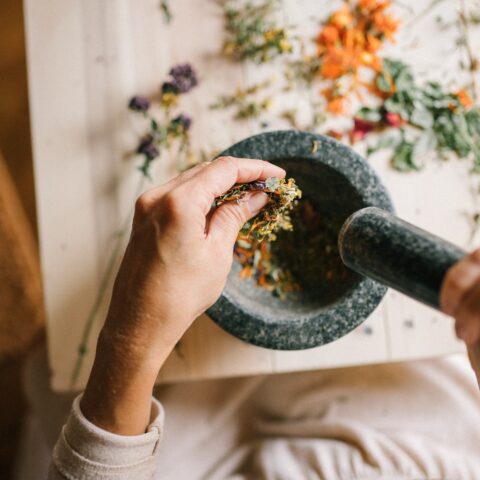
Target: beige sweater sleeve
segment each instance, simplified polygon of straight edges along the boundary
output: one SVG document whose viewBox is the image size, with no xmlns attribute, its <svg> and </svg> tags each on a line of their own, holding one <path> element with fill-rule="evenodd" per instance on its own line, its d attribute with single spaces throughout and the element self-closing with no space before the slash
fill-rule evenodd
<svg viewBox="0 0 480 480">
<path fill-rule="evenodd" d="M 50 467 L 48 480 L 69 479 L 67 480 L 80 479 L 94 480 L 108 478 L 112 480 L 126 480 L 133 479 L 138 480 L 151 479 L 155 472 L 163 428 L 164 416 L 163 408 L 157 400 L 152 398 L 151 422 L 145 434 L 136 436 L 120 436 L 101 429 L 90 422 L 83 415 L 79 406 L 81 396 L 75 399 L 68 419 L 53 450 L 52 462 Z"/>
</svg>

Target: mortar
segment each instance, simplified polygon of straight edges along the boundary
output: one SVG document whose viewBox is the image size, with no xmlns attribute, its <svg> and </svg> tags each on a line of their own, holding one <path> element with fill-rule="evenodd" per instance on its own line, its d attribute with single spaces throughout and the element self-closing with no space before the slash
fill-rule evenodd
<svg viewBox="0 0 480 480">
<path fill-rule="evenodd" d="M 253 279 L 243 279 L 239 277 L 240 266 L 234 262 L 225 288 L 219 300 L 208 311 L 209 316 L 224 329 L 244 341 L 270 349 L 293 350 L 310 348 L 328 343 L 346 334 L 367 318 L 378 305 L 386 291 L 386 287 L 371 279 L 350 271 L 345 281 L 332 283 L 329 287 L 301 301 L 276 299 L 271 293 L 257 286 Z M 314 204 L 321 216 L 325 211 L 334 218 L 335 227 L 339 232 L 345 220 L 353 213 L 365 207 L 377 207 L 385 211 L 393 212 L 392 202 L 380 179 L 366 161 L 351 149 L 331 138 L 300 131 L 278 131 L 265 133 L 247 138 L 224 151 L 220 155 L 267 160 L 286 169 L 288 177 L 293 177 L 303 192 Z"/>
</svg>

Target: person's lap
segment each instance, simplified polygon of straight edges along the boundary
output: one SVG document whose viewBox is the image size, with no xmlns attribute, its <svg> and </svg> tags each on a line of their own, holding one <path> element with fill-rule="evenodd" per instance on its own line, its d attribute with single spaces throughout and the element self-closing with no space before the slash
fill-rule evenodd
<svg viewBox="0 0 480 480">
<path fill-rule="evenodd" d="M 424 478 L 474 478 L 472 472 L 480 471 L 480 400 L 474 378 L 464 357 L 457 356 L 445 359 L 244 378 L 194 382 L 156 387 L 155 394 L 165 407 L 166 415 L 165 433 L 158 466 L 158 478 L 179 480 L 183 479 L 264 478 L 280 479 L 303 478 L 399 478 L 422 474 Z M 44 351 L 32 357 L 26 378 L 27 391 L 50 450 L 65 420 L 74 395 L 53 394 L 48 385 L 48 370 Z"/>
</svg>

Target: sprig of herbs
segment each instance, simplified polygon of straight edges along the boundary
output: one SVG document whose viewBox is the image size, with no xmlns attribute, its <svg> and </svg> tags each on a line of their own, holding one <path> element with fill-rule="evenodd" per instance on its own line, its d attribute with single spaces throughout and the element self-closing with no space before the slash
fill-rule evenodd
<svg viewBox="0 0 480 480">
<path fill-rule="evenodd" d="M 246 223 L 242 229 L 242 232 L 255 239 L 261 241 L 266 238 L 269 240 L 275 240 L 277 230 L 288 230 L 292 229 L 289 213 L 296 204 L 296 200 L 301 198 L 302 193 L 295 183 L 295 180 L 291 178 L 287 180 L 274 177 L 270 177 L 265 181 L 259 181 L 243 184 L 236 185 L 227 192 L 216 199 L 215 204 L 217 207 L 227 202 L 235 201 L 239 202 L 243 201 L 246 193 L 253 191 L 261 191 L 267 194 L 269 198 L 267 205 L 252 219 Z"/>
<path fill-rule="evenodd" d="M 272 80 L 266 80 L 266 81 L 253 85 L 243 89 L 239 88 L 231 95 L 224 95 L 219 97 L 216 102 L 210 105 L 210 109 L 219 109 L 234 108 L 234 119 L 241 120 L 260 117 L 269 110 L 272 104 L 272 99 L 270 95 L 265 96 L 258 100 L 258 92 L 262 92 L 272 85 Z"/>
<path fill-rule="evenodd" d="M 472 158 L 475 171 L 480 171 L 480 109 L 473 106 L 472 101 L 466 91 L 446 92 L 437 82 L 428 82 L 424 85 L 418 84 L 410 68 L 400 61 L 385 58 L 383 69 L 377 76 L 375 85 L 384 97 L 383 102 L 377 108 L 363 107 L 356 114 L 352 140 L 361 139 L 373 131 L 397 130 L 397 134 L 381 138 L 377 144 L 368 148 L 369 155 L 380 149 L 387 148 L 392 149 L 392 166 L 399 170 L 415 170 L 421 168 L 423 159 L 428 152 L 435 151 L 444 159 L 453 154 L 459 158 Z"/>
<path fill-rule="evenodd" d="M 139 168 L 145 177 L 149 176 L 152 162 L 159 157 L 164 149 L 171 147 L 174 141 L 178 143 L 178 150 L 190 156 L 189 149 L 189 133 L 192 123 L 192 119 L 184 113 L 173 114 L 173 108 L 178 105 L 180 96 L 189 92 L 199 84 L 195 71 L 190 64 L 180 64 L 172 68 L 169 72 L 170 78 L 161 84 L 159 106 L 163 114 L 162 122 L 151 112 L 151 101 L 146 97 L 136 95 L 129 102 L 129 109 L 142 115 L 148 120 L 148 131 L 142 136 L 135 152 L 143 157 L 143 162 Z"/>
<path fill-rule="evenodd" d="M 261 191 L 267 194 L 269 199 L 267 204 L 258 215 L 245 224 L 239 233 L 234 249 L 235 258 L 242 266 L 241 278 L 247 278 L 255 275 L 258 284 L 277 295 L 282 297 L 288 292 L 297 290 L 298 286 L 294 281 L 288 269 L 282 268 L 271 255 L 271 245 L 277 238 L 278 231 L 292 231 L 292 225 L 290 213 L 296 207 L 301 196 L 301 192 L 292 178 L 287 180 L 272 177 L 264 181 L 257 181 L 245 184 L 236 185 L 216 200 L 215 205 L 218 207 L 228 202 L 243 202 L 247 192 Z"/>
<path fill-rule="evenodd" d="M 160 8 L 162 12 L 164 17 L 165 23 L 169 24 L 173 20 L 173 16 L 170 5 L 170 1 L 168 0 L 161 0 L 160 4 Z"/>
<path fill-rule="evenodd" d="M 242 2 L 231 0 L 226 2 L 225 9 L 225 23 L 226 38 L 223 45 L 223 53 L 237 60 L 252 60 L 258 63 L 264 63 L 277 56 L 292 52 L 292 45 L 285 29 L 278 26 L 271 18 L 279 4 L 279 0 L 265 0 L 260 3 Z"/>
<path fill-rule="evenodd" d="M 320 215 L 313 204 L 308 198 L 301 201 L 290 213 L 291 230 L 280 230 L 277 234 L 277 238 L 273 241 L 266 239 L 262 241 L 257 240 L 243 231 L 239 234 L 234 250 L 235 257 L 242 267 L 240 274 L 242 278 L 251 278 L 261 287 L 269 291 L 274 295 L 282 299 L 292 294 L 305 296 L 312 295 L 316 297 L 323 290 L 333 293 L 338 290 L 340 285 L 344 288 L 348 273 L 340 258 L 337 243 L 337 234 L 339 226 L 324 215 Z M 314 263 L 311 258 L 317 258 Z"/>
</svg>

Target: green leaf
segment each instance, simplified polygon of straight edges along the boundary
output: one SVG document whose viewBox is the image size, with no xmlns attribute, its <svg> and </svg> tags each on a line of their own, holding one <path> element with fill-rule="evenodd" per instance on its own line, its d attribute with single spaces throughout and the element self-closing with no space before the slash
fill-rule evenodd
<svg viewBox="0 0 480 480">
<path fill-rule="evenodd" d="M 153 131 L 157 131 L 158 129 L 158 124 L 156 120 L 152 118 L 151 121 L 151 128 Z"/>
<path fill-rule="evenodd" d="M 472 136 L 479 135 L 480 135 L 480 109 L 472 109 L 467 112 L 466 111 L 465 118 L 468 126 L 468 130 L 469 132 Z"/>
<path fill-rule="evenodd" d="M 416 162 L 413 155 L 414 149 L 414 143 L 403 140 L 395 149 L 391 160 L 393 168 L 400 171 L 406 171 L 419 170 L 422 166 Z"/>
<path fill-rule="evenodd" d="M 379 90 L 383 92 L 390 93 L 391 89 L 391 85 L 386 75 L 382 73 L 383 74 L 378 75 L 376 79 L 376 85 Z"/>
<path fill-rule="evenodd" d="M 427 132 L 419 137 L 417 141 L 414 144 L 412 154 L 412 158 L 415 164 L 419 165 L 423 165 L 423 158 L 428 154 L 435 150 L 437 145 L 437 141 L 435 135 L 431 132 Z"/>
<path fill-rule="evenodd" d="M 363 107 L 355 114 L 355 117 L 374 123 L 380 122 L 382 118 L 382 116 L 379 108 L 375 108 Z"/>
<path fill-rule="evenodd" d="M 410 115 L 409 119 L 412 124 L 421 128 L 425 129 L 429 129 L 433 126 L 434 120 L 432 113 L 423 105 L 419 103 Z"/>
</svg>

